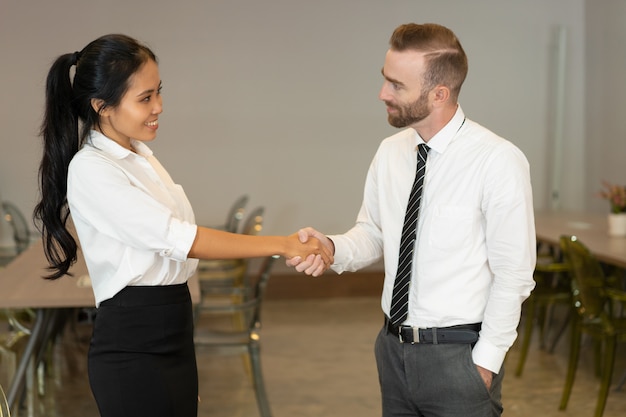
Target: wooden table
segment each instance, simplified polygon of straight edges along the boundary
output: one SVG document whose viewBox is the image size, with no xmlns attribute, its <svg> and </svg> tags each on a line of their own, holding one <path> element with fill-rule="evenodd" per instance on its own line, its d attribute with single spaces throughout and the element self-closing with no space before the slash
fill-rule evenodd
<svg viewBox="0 0 626 417">
<path fill-rule="evenodd" d="M 541 211 L 535 213 L 536 236 L 538 242 L 558 246 L 561 235 L 575 235 L 593 254 L 601 262 L 622 268 L 626 268 L 626 237 L 613 237 L 608 234 L 608 226 L 607 215 L 591 213 L 558 211 Z"/>
<path fill-rule="evenodd" d="M 8 390 L 7 399 L 10 408 L 12 408 L 23 385 L 29 360 L 39 354 L 36 349 L 44 344 L 58 310 L 66 308 L 95 307 L 95 299 L 88 279 L 87 270 L 82 254 L 80 252 L 77 261 L 70 270 L 74 277 L 63 277 L 57 280 L 48 280 L 41 278 L 49 273 L 46 269 L 47 263 L 41 242 L 36 242 L 18 256 L 4 268 L 0 269 L 0 308 L 32 308 L 36 310 L 36 316 L 31 333 L 13 380 Z M 197 276 L 194 275 L 188 283 L 193 303 L 197 304 L 200 300 L 200 292 Z"/>
</svg>

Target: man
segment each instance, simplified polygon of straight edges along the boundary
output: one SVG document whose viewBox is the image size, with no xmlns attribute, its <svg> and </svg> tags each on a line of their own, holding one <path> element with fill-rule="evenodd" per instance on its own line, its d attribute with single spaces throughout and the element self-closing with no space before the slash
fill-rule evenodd
<svg viewBox="0 0 626 417">
<path fill-rule="evenodd" d="M 517 147 L 466 117 L 457 101 L 467 70 L 467 57 L 454 33 L 442 26 L 433 24 L 407 24 L 397 28 L 392 35 L 382 71 L 384 81 L 379 97 L 386 105 L 389 124 L 405 129 L 382 142 L 370 166 L 364 190 L 364 198 L 355 226 L 343 235 L 326 236 L 312 228 L 301 229 L 300 237 L 304 242 L 310 235 L 320 239 L 334 251 L 333 271 L 339 272 L 357 270 L 385 257 L 385 278 L 381 304 L 386 321 L 377 338 L 375 350 L 382 396 L 383 416 L 468 417 L 501 416 L 501 387 L 505 354 L 516 338 L 522 303 L 534 288 L 535 236 L 531 188 L 528 161 Z M 321 260 L 311 256 L 305 260 L 293 258 L 287 263 L 315 277 L 327 269 Z M 404 225 L 407 206 L 417 206 L 418 213 Z M 403 274 L 408 284 L 400 284 Z M 402 294 L 402 287 L 408 288 L 408 294 Z"/>
</svg>

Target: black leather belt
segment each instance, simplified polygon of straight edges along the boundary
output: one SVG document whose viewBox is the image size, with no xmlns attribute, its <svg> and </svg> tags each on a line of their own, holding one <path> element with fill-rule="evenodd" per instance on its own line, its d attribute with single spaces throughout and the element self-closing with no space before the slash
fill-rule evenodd
<svg viewBox="0 0 626 417">
<path fill-rule="evenodd" d="M 385 316 L 385 326 L 387 331 L 398 337 L 401 343 L 422 344 L 449 344 L 453 343 L 462 344 L 464 343 L 471 344 L 478 342 L 478 334 L 481 328 L 481 323 L 435 328 L 416 328 L 408 326 L 394 326 Z"/>
</svg>

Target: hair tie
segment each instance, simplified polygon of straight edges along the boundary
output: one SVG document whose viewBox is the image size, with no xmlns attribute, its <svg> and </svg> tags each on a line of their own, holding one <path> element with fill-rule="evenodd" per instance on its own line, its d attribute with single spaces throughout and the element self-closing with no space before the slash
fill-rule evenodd
<svg viewBox="0 0 626 417">
<path fill-rule="evenodd" d="M 75 51 L 73 54 L 73 65 L 76 65 L 81 56 L 81 53 L 79 51 Z"/>
</svg>

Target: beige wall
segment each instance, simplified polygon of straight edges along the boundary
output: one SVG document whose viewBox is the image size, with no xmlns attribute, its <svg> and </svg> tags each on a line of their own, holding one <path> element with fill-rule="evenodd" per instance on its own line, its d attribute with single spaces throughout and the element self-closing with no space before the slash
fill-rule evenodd
<svg viewBox="0 0 626 417">
<path fill-rule="evenodd" d="M 586 183 L 580 187 L 596 193 L 602 180 L 626 185 L 626 3 L 621 0 L 604 0 L 600 2 L 588 1 L 585 11 L 586 37 L 586 64 L 587 68 L 585 82 L 586 87 L 585 98 L 586 121 L 585 140 L 587 175 Z M 591 197 L 589 201 L 589 208 L 595 211 L 608 212 L 608 205 L 605 200 Z"/>
<path fill-rule="evenodd" d="M 359 208 L 366 170 L 380 140 L 396 131 L 387 125 L 384 108 L 377 98 L 388 37 L 396 26 L 409 21 L 442 23 L 456 30 L 470 58 L 470 72 L 459 100 L 468 116 L 519 145 L 531 162 L 536 208 L 548 207 L 551 179 L 554 85 L 554 32 L 559 25 L 567 30 L 566 104 L 564 110 L 564 150 L 567 164 L 563 167 L 561 205 L 567 208 L 585 207 L 599 177 L 626 182 L 625 166 L 611 149 L 624 149 L 624 113 L 623 52 L 626 12 L 622 3 L 607 1 L 593 9 L 583 0 L 476 1 L 357 0 L 181 1 L 168 3 L 112 1 L 94 3 L 77 0 L 47 1 L 0 0 L 0 193 L 29 213 L 36 199 L 36 173 L 40 150 L 38 131 L 43 103 L 43 83 L 50 63 L 57 55 L 81 49 L 87 42 L 104 33 L 123 32 L 148 42 L 159 55 L 165 107 L 157 140 L 151 145 L 174 179 L 185 187 L 201 224 L 221 223 L 231 202 L 244 191 L 252 195 L 251 205 L 266 205 L 266 233 L 288 233 L 310 224 L 329 234 L 349 229 Z M 587 41 L 601 48 L 609 31 L 621 37 L 620 58 L 613 57 L 611 71 L 597 60 L 585 63 L 592 53 L 584 48 Z M 610 135 L 602 139 L 603 155 L 584 156 L 585 143 L 596 142 L 585 125 L 603 127 Z M 587 93 L 602 110 L 586 113 Z M 601 91 L 585 92 L 585 87 L 600 82 Z M 602 50 L 601 59 L 611 58 L 608 50 Z M 593 173 L 593 180 L 585 180 L 585 170 Z M 610 156 L 610 165 L 599 162 Z M 609 103 L 602 99 L 614 93 Z"/>
</svg>

